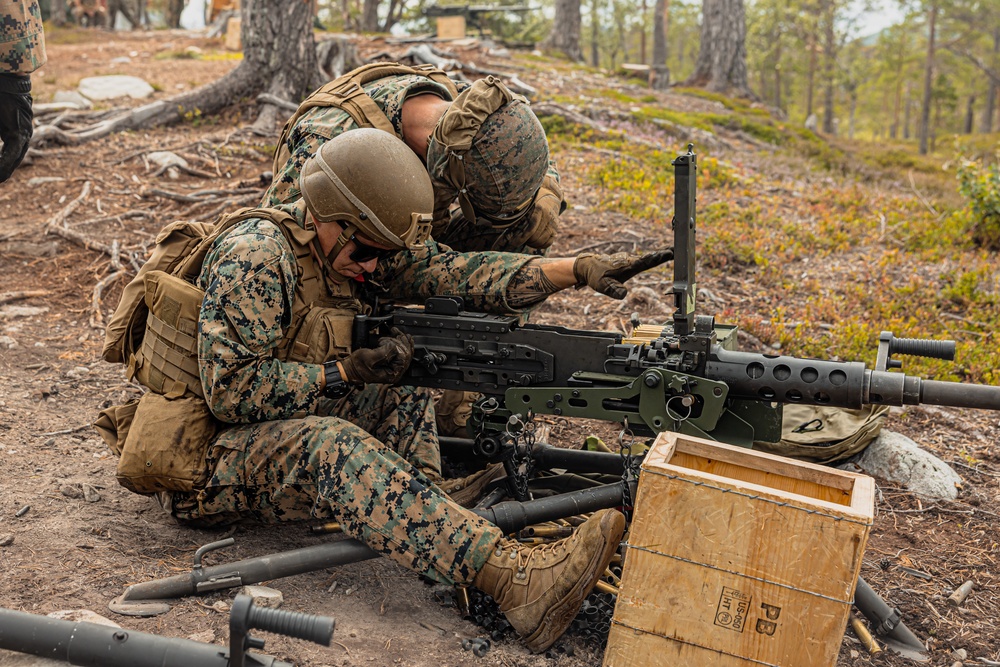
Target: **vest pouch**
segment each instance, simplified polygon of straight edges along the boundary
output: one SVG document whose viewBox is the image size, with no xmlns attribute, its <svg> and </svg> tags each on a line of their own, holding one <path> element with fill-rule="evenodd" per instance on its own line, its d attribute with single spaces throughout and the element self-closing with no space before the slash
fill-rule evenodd
<svg viewBox="0 0 1000 667">
<path fill-rule="evenodd" d="M 289 361 L 319 364 L 346 356 L 352 351 L 352 328 L 356 311 L 344 308 L 312 307 L 305 316 L 302 325 L 291 344 L 288 357 Z"/>
<path fill-rule="evenodd" d="M 203 393 L 198 366 L 197 333 L 199 314 L 204 294 L 201 290 L 182 279 L 159 271 L 151 271 L 145 275 L 145 304 L 148 310 L 145 333 L 139 350 L 133 357 L 130 372 L 136 380 L 154 392 L 172 397 L 178 397 L 187 393 L 202 397 Z"/>
<path fill-rule="evenodd" d="M 116 456 L 120 456 L 138 405 L 139 399 L 134 399 L 123 405 L 113 406 L 101 411 L 93 425 L 101 437 Z"/>
<path fill-rule="evenodd" d="M 155 270 L 170 272 L 210 236 L 215 226 L 209 223 L 178 221 L 163 228 L 156 238 L 152 254 L 137 274 L 124 289 L 121 299 L 107 326 L 102 358 L 111 363 L 124 363 L 141 335 L 141 328 L 130 326 L 136 322 L 141 323 L 145 308 L 143 301 L 145 290 L 144 280 L 147 274 Z"/>
<path fill-rule="evenodd" d="M 189 491 L 204 484 L 208 477 L 206 454 L 218 430 L 218 423 L 201 397 L 185 396 L 172 399 L 149 391 L 139 399 L 120 456 L 116 476 L 121 485 L 135 493 L 148 494 L 166 491 Z"/>
</svg>

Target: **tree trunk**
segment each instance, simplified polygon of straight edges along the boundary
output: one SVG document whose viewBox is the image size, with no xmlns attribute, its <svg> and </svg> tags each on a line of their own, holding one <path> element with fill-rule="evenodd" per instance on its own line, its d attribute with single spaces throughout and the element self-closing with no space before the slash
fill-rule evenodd
<svg viewBox="0 0 1000 667">
<path fill-rule="evenodd" d="M 974 123 L 974 104 L 976 99 L 976 95 L 970 95 L 968 99 L 965 120 L 963 129 L 965 134 L 972 134 Z"/>
<path fill-rule="evenodd" d="M 543 48 L 561 52 L 569 59 L 576 62 L 582 62 L 583 58 L 580 45 L 581 23 L 581 7 L 580 0 L 555 0 L 555 11 L 552 29 L 549 35 L 543 42 Z"/>
<path fill-rule="evenodd" d="M 244 60 L 230 73 L 218 80 L 187 93 L 139 107 L 79 131 L 67 132 L 50 125 L 39 126 L 32 137 L 32 145 L 57 144 L 78 144 L 119 131 L 165 125 L 196 115 L 204 117 L 214 115 L 226 107 L 263 93 L 268 93 L 283 100 L 297 102 L 318 85 L 319 75 L 312 29 L 313 16 L 310 3 L 281 0 L 243 0 L 241 10 L 241 36 L 244 49 Z M 283 120 L 288 114 L 269 104 L 263 104 L 252 131 L 272 135 L 279 120 Z"/>
<path fill-rule="evenodd" d="M 821 5 L 821 20 L 823 28 L 823 53 L 824 61 L 823 65 L 824 79 L 823 124 L 823 131 L 827 134 L 831 135 L 835 134 L 834 121 L 834 102 L 835 80 L 834 82 L 837 53 L 835 26 L 835 8 L 833 0 L 822 0 Z"/>
<path fill-rule="evenodd" d="M 180 18 L 185 4 L 185 0 L 168 0 L 166 6 L 165 18 L 168 28 L 176 29 L 180 27 Z"/>
<path fill-rule="evenodd" d="M 646 64 L 647 41 L 646 36 L 646 30 L 648 7 L 647 0 L 641 0 L 639 28 L 640 32 L 639 47 L 639 58 L 638 62 L 641 64 Z"/>
<path fill-rule="evenodd" d="M 66 25 L 67 21 L 67 0 L 52 0 L 50 8 L 50 19 L 55 26 L 61 27 Z"/>
<path fill-rule="evenodd" d="M 361 30 L 365 32 L 376 32 L 378 29 L 378 0 L 364 0 L 361 21 Z"/>
<path fill-rule="evenodd" d="M 592 0 L 591 9 L 591 65 L 596 68 L 600 66 L 598 41 L 599 35 L 599 16 L 600 4 L 599 0 Z"/>
<path fill-rule="evenodd" d="M 688 86 L 705 87 L 712 92 L 730 92 L 747 97 L 755 97 L 749 88 L 746 64 L 746 26 L 743 0 L 703 0 L 700 48 L 694 74 L 683 84 Z"/>
<path fill-rule="evenodd" d="M 927 155 L 929 147 L 931 106 L 932 98 L 932 90 L 935 50 L 935 37 L 938 6 L 935 0 L 930 6 L 928 20 L 928 47 L 925 65 L 923 97 L 919 129 L 919 154 Z"/>
<path fill-rule="evenodd" d="M 995 113 L 997 96 L 1000 91 L 1000 87 L 995 80 L 991 77 L 989 81 L 982 119 L 981 132 L 986 133 L 992 132 L 993 124 L 993 118 Z M 998 54 L 1000 54 L 1000 27 L 995 27 L 992 34 L 993 40 L 993 58 L 992 64 L 995 68 L 998 63 Z"/>
<path fill-rule="evenodd" d="M 654 8 L 653 29 L 652 63 L 650 71 L 650 86 L 658 91 L 668 89 L 670 80 L 669 71 L 666 63 L 668 54 L 667 43 L 669 0 L 656 0 Z"/>
<path fill-rule="evenodd" d="M 809 51 L 809 61 L 807 77 L 807 89 L 806 110 L 805 114 L 807 119 L 813 115 L 815 80 L 815 76 L 817 61 L 817 47 L 815 33 L 812 33 L 807 40 L 807 47 Z"/>
<path fill-rule="evenodd" d="M 904 117 L 903 132 L 903 139 L 906 140 L 910 139 L 911 135 L 911 118 L 912 104 L 911 89 L 909 83 L 907 83 L 905 89 Z"/>
</svg>

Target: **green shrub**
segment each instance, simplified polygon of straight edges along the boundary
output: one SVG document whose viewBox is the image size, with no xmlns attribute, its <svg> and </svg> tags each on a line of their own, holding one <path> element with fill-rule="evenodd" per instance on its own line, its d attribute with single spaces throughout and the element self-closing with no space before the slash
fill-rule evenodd
<svg viewBox="0 0 1000 667">
<path fill-rule="evenodd" d="M 1000 172 L 996 164 L 986 166 L 976 162 L 964 160 L 958 168 L 959 189 L 962 195 L 967 198 L 972 214 L 970 230 L 974 242 L 984 248 L 992 250 L 1000 250 Z"/>
</svg>

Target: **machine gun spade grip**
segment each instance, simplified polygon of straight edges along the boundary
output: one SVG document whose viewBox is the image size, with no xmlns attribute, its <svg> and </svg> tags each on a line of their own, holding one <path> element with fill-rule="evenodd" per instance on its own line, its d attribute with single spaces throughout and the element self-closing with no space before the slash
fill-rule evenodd
<svg viewBox="0 0 1000 667">
<path fill-rule="evenodd" d="M 249 648 L 263 648 L 264 642 L 251 637 L 248 633 L 250 629 L 258 629 L 273 633 L 305 640 L 328 646 L 332 640 L 335 622 L 332 618 L 308 614 L 254 606 L 252 597 L 245 595 L 238 595 L 233 602 L 230 618 L 230 667 L 244 667 L 247 663 L 243 652 Z"/>
<path fill-rule="evenodd" d="M 938 341 L 934 340 L 907 338 L 896 338 L 891 332 L 883 331 L 880 335 L 878 352 L 875 369 L 882 371 L 892 368 L 901 368 L 901 362 L 892 359 L 892 354 L 899 354 L 939 359 L 950 361 L 955 360 L 956 342 L 949 340 Z"/>
</svg>

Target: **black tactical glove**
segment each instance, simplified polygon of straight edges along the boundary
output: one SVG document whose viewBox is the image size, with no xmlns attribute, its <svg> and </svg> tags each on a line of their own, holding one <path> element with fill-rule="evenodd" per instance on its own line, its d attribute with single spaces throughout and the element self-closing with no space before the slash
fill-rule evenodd
<svg viewBox="0 0 1000 667">
<path fill-rule="evenodd" d="M 3 144 L 0 150 L 0 182 L 6 181 L 21 162 L 27 152 L 33 129 L 32 124 L 33 116 L 30 77 L 5 73 L 0 73 L 0 140 Z"/>
<path fill-rule="evenodd" d="M 340 361 L 345 382 L 356 384 L 393 384 L 399 381 L 411 363 L 414 351 L 413 337 L 394 328 L 391 336 L 379 338 L 378 347 L 358 349 Z"/>
<path fill-rule="evenodd" d="M 573 267 L 574 274 L 578 282 L 577 287 L 587 285 L 599 292 L 615 299 L 624 299 L 628 292 L 623 283 L 638 274 L 673 259 L 673 249 L 665 249 L 642 255 L 633 255 L 623 252 L 611 255 L 590 253 L 584 253 L 576 257 Z"/>
</svg>

